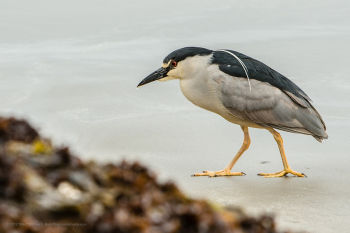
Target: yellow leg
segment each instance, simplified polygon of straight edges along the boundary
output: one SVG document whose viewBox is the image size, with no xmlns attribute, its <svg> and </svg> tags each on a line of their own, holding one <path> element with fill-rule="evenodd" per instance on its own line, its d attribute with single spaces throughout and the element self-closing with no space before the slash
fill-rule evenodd
<svg viewBox="0 0 350 233">
<path fill-rule="evenodd" d="M 203 173 L 196 173 L 192 176 L 207 176 L 211 177 L 220 176 L 241 176 L 246 174 L 242 172 L 231 172 L 231 170 L 237 161 L 244 152 L 245 151 L 249 148 L 250 143 L 250 139 L 248 129 L 249 128 L 245 126 L 241 126 L 241 128 L 244 133 L 244 140 L 242 145 L 240 149 L 232 160 L 226 167 L 225 169 L 217 171 L 203 171 Z"/>
<path fill-rule="evenodd" d="M 298 177 L 304 177 L 306 176 L 302 173 L 299 173 L 294 171 L 290 168 L 286 157 L 284 148 L 283 144 L 283 140 L 281 136 L 278 132 L 271 128 L 269 129 L 268 129 L 274 137 L 278 145 L 282 160 L 283 166 L 284 166 L 284 170 L 281 171 L 276 173 L 260 173 L 257 175 L 263 176 L 268 178 L 275 177 L 281 177 L 285 176 L 289 173 L 294 175 Z"/>
</svg>

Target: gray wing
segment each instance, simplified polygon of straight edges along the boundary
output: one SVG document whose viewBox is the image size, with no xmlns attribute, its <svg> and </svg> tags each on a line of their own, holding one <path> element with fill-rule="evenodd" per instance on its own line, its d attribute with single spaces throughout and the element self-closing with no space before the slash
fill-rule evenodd
<svg viewBox="0 0 350 233">
<path fill-rule="evenodd" d="M 229 112 L 240 119 L 250 121 L 262 126 L 274 128 L 290 132 L 306 134 L 314 136 L 319 141 L 328 137 L 325 131 L 326 127 L 321 117 L 309 101 L 304 98 L 295 95 L 291 93 L 280 89 L 268 83 L 253 79 L 250 80 L 251 86 L 250 91 L 248 80 L 244 78 L 233 77 L 225 74 L 221 79 L 220 85 L 221 97 L 222 103 Z"/>
</svg>

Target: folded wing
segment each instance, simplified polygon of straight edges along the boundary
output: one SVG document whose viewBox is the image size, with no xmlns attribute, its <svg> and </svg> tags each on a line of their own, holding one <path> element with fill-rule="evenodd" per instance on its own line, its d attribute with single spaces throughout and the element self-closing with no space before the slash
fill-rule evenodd
<svg viewBox="0 0 350 233">
<path fill-rule="evenodd" d="M 248 69 L 251 85 L 251 90 L 250 90 L 248 81 L 244 71 L 240 64 L 231 57 L 226 57 L 219 62 L 213 59 L 213 64 L 218 64 L 220 69 L 223 73 L 220 87 L 222 102 L 231 114 L 243 120 L 248 120 L 262 126 L 274 128 L 290 132 L 306 134 L 311 135 L 319 141 L 328 137 L 326 132 L 326 127 L 320 115 L 312 105 L 308 96 L 295 84 L 290 80 L 258 61 L 245 56 L 246 55 L 239 54 Z"/>
</svg>

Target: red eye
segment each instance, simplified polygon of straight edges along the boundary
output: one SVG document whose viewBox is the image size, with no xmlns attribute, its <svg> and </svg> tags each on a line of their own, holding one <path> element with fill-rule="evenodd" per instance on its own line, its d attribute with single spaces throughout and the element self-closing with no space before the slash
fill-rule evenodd
<svg viewBox="0 0 350 233">
<path fill-rule="evenodd" d="M 177 62 L 173 60 L 171 63 L 172 66 L 175 67 L 177 66 Z"/>
</svg>

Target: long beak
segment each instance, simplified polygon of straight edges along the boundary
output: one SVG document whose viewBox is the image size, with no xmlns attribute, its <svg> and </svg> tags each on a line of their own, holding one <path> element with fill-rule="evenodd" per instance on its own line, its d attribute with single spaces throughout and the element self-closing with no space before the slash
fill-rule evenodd
<svg viewBox="0 0 350 233">
<path fill-rule="evenodd" d="M 137 87 L 139 87 L 146 84 L 160 79 L 166 77 L 167 74 L 169 70 L 170 69 L 166 68 L 161 67 L 161 68 L 152 73 L 145 78 L 139 83 Z"/>
</svg>

